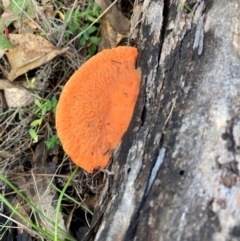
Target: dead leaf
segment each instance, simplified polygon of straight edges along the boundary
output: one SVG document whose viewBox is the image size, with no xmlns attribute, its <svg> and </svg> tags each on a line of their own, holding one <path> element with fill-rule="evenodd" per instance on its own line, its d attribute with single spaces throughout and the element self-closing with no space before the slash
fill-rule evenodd
<svg viewBox="0 0 240 241">
<path fill-rule="evenodd" d="M 115 31 L 122 35 L 128 35 L 130 27 L 130 22 L 118 9 L 116 5 L 114 5 L 107 11 L 106 16 L 107 20 L 108 20 Z M 103 11 L 104 11 L 111 5 L 111 1 L 109 0 L 95 0 L 95 2 L 99 5 L 102 10 Z"/>
<path fill-rule="evenodd" d="M 117 5 L 113 5 L 107 12 L 104 16 L 101 26 L 101 34 L 102 38 L 100 43 L 99 46 L 99 51 L 103 50 L 101 49 L 116 47 L 120 41 L 124 38 L 128 36 L 129 31 L 130 27 L 130 21 L 120 12 L 116 6 Z M 95 0 L 95 2 L 99 5 L 102 10 L 103 11 L 104 11 L 108 8 L 111 3 L 110 0 Z"/>
<path fill-rule="evenodd" d="M 101 35 L 102 37 L 98 47 L 99 51 L 103 50 L 104 49 L 109 49 L 115 47 L 116 47 L 117 43 L 116 45 L 117 34 L 113 29 L 109 22 L 105 17 L 102 18 L 101 27 Z"/>
<path fill-rule="evenodd" d="M 55 224 L 56 209 L 57 199 L 56 190 L 53 188 L 51 183 L 52 179 L 50 174 L 56 171 L 56 165 L 54 170 L 52 170 L 52 166 L 49 167 L 49 164 L 46 159 L 47 155 L 46 145 L 45 145 L 44 141 L 40 141 L 37 145 L 34 154 L 33 152 L 32 170 L 28 176 L 22 166 L 15 167 L 14 172 L 17 174 L 9 178 L 12 183 L 18 187 L 34 205 L 37 209 L 41 211 L 42 215 L 39 213 L 37 214 L 38 222 L 42 229 L 47 230 L 51 233 L 54 233 L 54 228 L 53 224 L 48 221 L 49 220 Z M 58 223 L 59 228 L 66 232 L 66 229 L 64 223 L 63 217 L 60 213 Z M 61 232 L 59 230 L 58 237 L 64 238 Z M 25 231 L 29 233 L 28 229 Z"/>
<path fill-rule="evenodd" d="M 17 86 L 11 82 L 5 79 L 0 79 L 0 90 L 2 90 L 10 88 L 16 88 Z"/>
<path fill-rule="evenodd" d="M 36 175 L 31 177 L 30 181 L 32 184 L 30 189 L 31 191 L 31 199 L 39 210 L 43 213 L 45 217 L 46 217 L 54 223 L 55 222 L 56 208 L 57 199 L 56 194 L 56 190 L 52 187 L 51 182 L 51 178 L 49 177 L 40 176 Z M 52 168 L 49 168 L 49 164 L 46 160 L 46 146 L 43 140 L 36 146 L 33 166 L 36 174 L 37 173 L 43 174 L 48 173 L 52 173 Z M 41 226 L 50 231 L 54 233 L 54 226 L 51 224 L 44 218 L 40 216 L 39 222 Z M 59 216 L 58 225 L 63 231 L 67 231 L 64 224 L 63 216 L 60 214 Z M 59 232 L 58 236 L 64 238 L 62 234 Z"/>
<path fill-rule="evenodd" d="M 45 39 L 43 37 L 28 33 L 22 34 L 9 34 L 10 41 L 15 47 L 9 50 L 6 54 L 12 69 L 8 75 L 8 80 L 12 81 L 21 75 L 49 61 L 55 57 L 67 51 L 67 48 L 58 48 L 54 46 L 49 42 Z"/>
<path fill-rule="evenodd" d="M 12 217 L 13 217 L 13 219 L 17 221 L 17 222 L 22 225 L 18 225 L 18 229 L 19 227 L 22 231 L 24 230 L 32 236 L 35 237 L 36 235 L 36 233 L 27 222 L 16 214 L 14 213 Z M 8 198 L 11 202 L 11 203 L 18 211 L 20 213 L 27 219 L 30 220 L 30 217 L 28 213 L 25 208 L 26 206 L 23 205 L 16 197 L 10 196 Z"/>
<path fill-rule="evenodd" d="M 106 37 L 102 37 L 98 47 L 99 51 L 103 50 L 104 49 L 113 48 L 119 45 L 120 42 L 126 38 L 127 37 L 120 34 L 115 31 L 114 30 L 108 20 L 103 16 L 101 24 L 101 36 L 108 36 Z"/>
<path fill-rule="evenodd" d="M 0 78 L 0 89 L 3 89 L 4 91 L 5 100 L 6 100 L 8 107 L 13 108 L 26 106 L 30 104 L 34 99 L 35 98 L 33 93 L 32 92 L 27 89 L 29 89 L 29 85 L 27 81 L 18 81 L 14 82 L 14 83 L 7 80 L 1 80 Z M 34 86 L 31 88 L 42 88 L 40 81 L 35 83 L 30 83 Z"/>
<path fill-rule="evenodd" d="M 4 93 L 7 104 L 9 108 L 13 108 L 26 106 L 30 104 L 33 100 L 34 99 L 34 95 L 30 92 L 25 89 L 14 87 L 16 88 L 8 88 L 4 90 Z"/>
</svg>

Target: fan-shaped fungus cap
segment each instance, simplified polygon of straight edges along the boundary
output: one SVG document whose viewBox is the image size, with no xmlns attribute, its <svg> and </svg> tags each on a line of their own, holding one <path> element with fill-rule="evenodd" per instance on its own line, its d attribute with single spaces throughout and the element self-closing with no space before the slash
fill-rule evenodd
<svg viewBox="0 0 240 241">
<path fill-rule="evenodd" d="M 140 77 L 139 71 L 135 69 L 135 65 L 138 53 L 137 49 L 133 47 L 119 47 L 108 50 L 104 50 L 83 64 L 72 76 L 63 89 L 57 106 L 56 117 L 56 128 L 64 150 L 76 164 L 90 173 L 99 168 L 105 168 L 109 161 L 110 155 L 112 151 L 120 142 L 130 123 L 139 91 Z"/>
</svg>

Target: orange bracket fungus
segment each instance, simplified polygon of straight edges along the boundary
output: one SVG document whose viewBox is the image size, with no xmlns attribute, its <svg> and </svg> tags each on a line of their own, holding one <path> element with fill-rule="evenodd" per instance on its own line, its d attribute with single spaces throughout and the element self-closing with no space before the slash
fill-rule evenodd
<svg viewBox="0 0 240 241">
<path fill-rule="evenodd" d="M 64 150 L 76 164 L 90 173 L 99 168 L 105 168 L 109 161 L 112 150 L 119 144 L 130 123 L 139 91 L 140 81 L 140 73 L 135 67 L 138 52 L 136 48 L 132 47 L 118 47 L 108 50 L 104 50 L 93 57 L 81 66 L 72 76 L 63 89 L 57 106 L 56 117 L 56 128 Z"/>
</svg>

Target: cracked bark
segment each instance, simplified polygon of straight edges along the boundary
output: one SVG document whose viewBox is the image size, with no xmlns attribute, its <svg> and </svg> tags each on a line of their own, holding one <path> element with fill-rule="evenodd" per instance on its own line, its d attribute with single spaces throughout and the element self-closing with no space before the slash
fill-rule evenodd
<svg viewBox="0 0 240 241">
<path fill-rule="evenodd" d="M 95 240 L 110 240 L 179 241 L 205 241 L 240 240 L 240 181 L 239 177 L 240 157 L 240 46 L 240 4 L 238 0 L 206 0 L 186 1 L 187 6 L 193 11 L 194 15 L 184 7 L 185 1 L 171 0 L 167 1 L 145 0 L 137 3 L 142 12 L 138 44 L 139 52 L 138 67 L 141 72 L 142 83 L 140 94 L 132 123 L 120 146 L 113 156 L 112 169 L 115 174 L 109 177 L 108 190 L 100 201 L 93 218 L 91 234 L 95 233 Z"/>
</svg>

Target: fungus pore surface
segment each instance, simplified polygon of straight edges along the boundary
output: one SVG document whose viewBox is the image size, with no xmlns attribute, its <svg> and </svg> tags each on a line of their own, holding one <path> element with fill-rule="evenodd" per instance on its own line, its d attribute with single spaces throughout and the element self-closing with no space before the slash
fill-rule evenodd
<svg viewBox="0 0 240 241">
<path fill-rule="evenodd" d="M 64 87 L 57 106 L 56 115 L 56 128 L 64 150 L 76 164 L 90 173 L 99 168 L 106 168 L 112 151 L 120 142 L 130 123 L 139 91 L 140 81 L 140 73 L 135 67 L 138 52 L 136 48 L 132 47 L 118 47 L 112 49 L 104 50 L 93 57 L 81 66 L 71 77 Z"/>
</svg>

